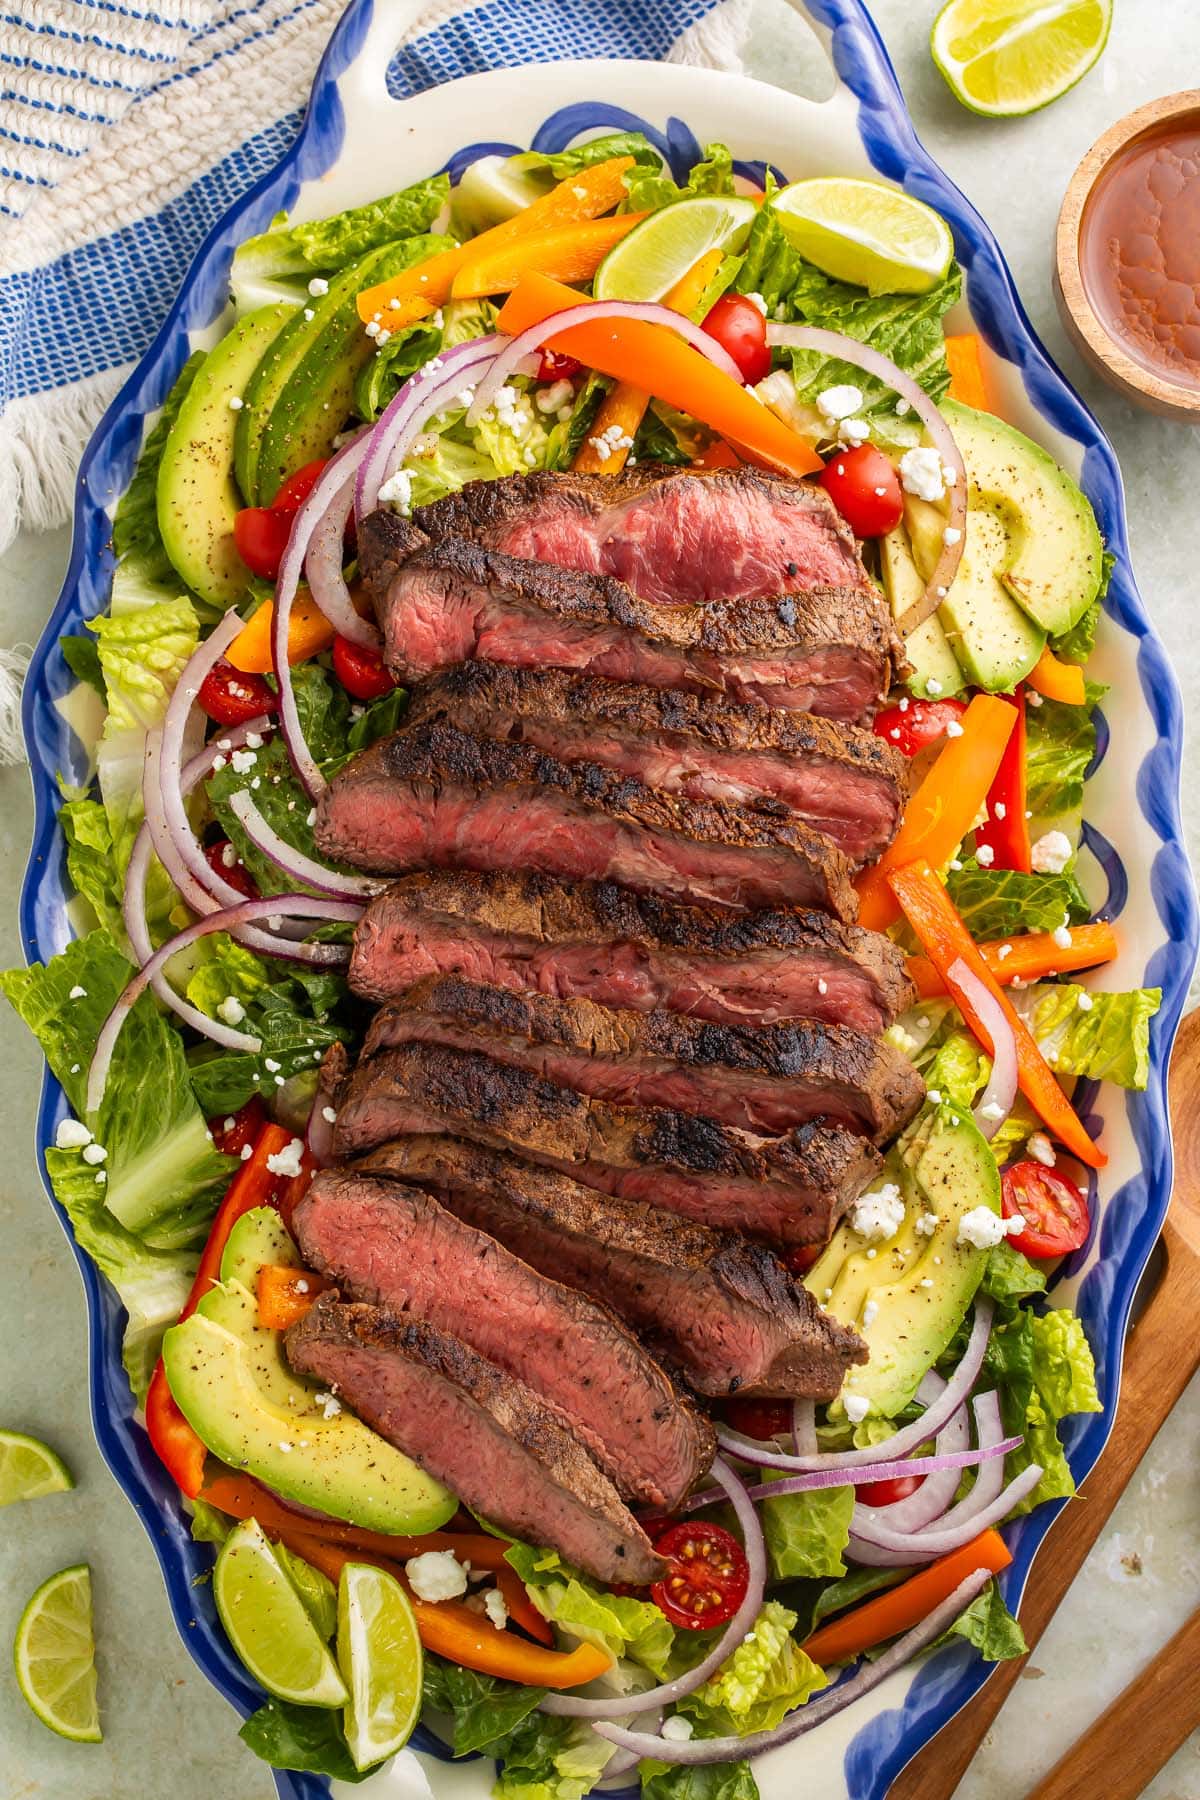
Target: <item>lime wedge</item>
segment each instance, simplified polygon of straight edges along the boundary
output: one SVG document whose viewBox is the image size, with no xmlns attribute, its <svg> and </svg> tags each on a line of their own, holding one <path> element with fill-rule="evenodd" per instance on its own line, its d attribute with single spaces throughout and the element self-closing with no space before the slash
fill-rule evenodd
<svg viewBox="0 0 1200 1800">
<path fill-rule="evenodd" d="M 930 207 L 884 182 L 864 178 L 831 176 L 805 179 L 780 190 L 772 202 L 785 236 L 803 257 L 834 278 L 868 289 L 872 293 L 927 293 L 945 277 L 953 257 L 953 239 L 947 224 Z"/>
<path fill-rule="evenodd" d="M 15 1673 L 21 1693 L 36 1716 L 56 1734 L 76 1742 L 101 1742 L 94 1650 L 90 1572 L 87 1565 L 79 1563 L 49 1578 L 32 1596 L 19 1621 L 14 1648 Z"/>
<path fill-rule="evenodd" d="M 218 1557 L 213 1574 L 213 1593 L 218 1612 L 235 1651 L 254 1678 L 275 1697 L 310 1706 L 332 1708 L 345 1704 L 347 1694 L 332 1656 L 319 1635 L 304 1604 L 256 1520 L 248 1518 L 231 1531 Z"/>
<path fill-rule="evenodd" d="M 54 1451 L 35 1437 L 0 1428 L 0 1507 L 13 1503 L 71 1489 L 75 1484 L 67 1467 Z"/>
<path fill-rule="evenodd" d="M 706 253 L 715 248 L 733 253 L 744 245 L 757 210 L 753 202 L 736 197 L 702 196 L 674 203 L 649 216 L 610 251 L 596 274 L 593 292 L 597 299 L 617 299 L 643 302 L 661 300 Z"/>
<path fill-rule="evenodd" d="M 344 1567 L 339 1582 L 337 1644 L 338 1662 L 351 1695 L 344 1714 L 345 1734 L 356 1768 L 363 1771 L 395 1753 L 406 1743 L 417 1721 L 422 1697 L 422 1649 L 414 1613 L 404 1589 L 393 1576 L 371 1565 L 349 1564 Z"/>
<path fill-rule="evenodd" d="M 1073 87 L 1100 57 L 1109 35 L 1113 0 L 950 0 L 937 17 L 931 33 L 931 53 L 936 66 L 959 101 L 973 111 L 990 116 L 1017 117 L 1045 106 Z"/>
</svg>

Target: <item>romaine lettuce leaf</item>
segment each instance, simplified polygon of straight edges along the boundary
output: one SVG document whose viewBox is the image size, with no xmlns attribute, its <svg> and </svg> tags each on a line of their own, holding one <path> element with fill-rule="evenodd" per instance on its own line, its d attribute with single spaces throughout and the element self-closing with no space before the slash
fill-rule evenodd
<svg viewBox="0 0 1200 1800">
<path fill-rule="evenodd" d="M 759 1790 L 750 1764 L 745 1762 L 702 1765 L 675 1764 L 666 1766 L 656 1762 L 643 1764 L 641 1800 L 759 1800 Z"/>
<path fill-rule="evenodd" d="M 395 333 L 382 350 L 377 351 L 361 369 L 355 383 L 355 407 L 362 419 L 376 421 L 410 375 L 432 358 L 442 346 L 442 327 L 432 319 L 422 320 Z"/>
<path fill-rule="evenodd" d="M 1052 829 L 1062 830 L 1074 846 L 1078 846 L 1081 830 L 1084 776 L 1095 752 L 1096 734 L 1092 713 L 1105 691 L 1102 686 L 1087 683 L 1087 703 L 1081 707 L 1033 696 L 1041 704 L 1028 704 L 1026 714 L 1027 743 L 1026 748 L 1027 797 L 1030 836 L 1034 841 Z"/>
<path fill-rule="evenodd" d="M 625 175 L 628 198 L 627 208 L 631 211 L 652 211 L 686 198 L 704 195 L 732 195 L 735 191 L 731 154 L 724 144 L 712 143 L 705 147 L 703 157 L 690 169 L 686 183 L 679 185 L 659 163 L 656 152 L 653 166 L 640 164 Z"/>
<path fill-rule="evenodd" d="M 767 1601 L 753 1627 L 713 1677 L 679 1703 L 679 1709 L 701 1725 L 701 1735 L 747 1734 L 773 1729 L 789 1713 L 830 1682 L 827 1674 L 806 1654 L 791 1634 L 798 1616 L 776 1601 Z"/>
<path fill-rule="evenodd" d="M 947 873 L 946 890 L 976 942 L 1027 932 L 1052 931 L 1067 921 L 1077 924 L 1089 916 L 1090 908 L 1073 874 L 1026 874 L 1018 871 L 980 867 L 972 862 Z"/>
<path fill-rule="evenodd" d="M 423 1706 L 453 1719 L 452 1749 L 457 1757 L 486 1750 L 499 1739 L 508 1737 L 539 1704 L 546 1690 L 505 1681 L 465 1668 L 426 1650 L 423 1662 Z"/>
<path fill-rule="evenodd" d="M 1161 1003 L 1161 990 L 1155 988 L 1116 993 L 1092 992 L 1072 983 L 1037 983 L 1012 995 L 1014 1005 L 1027 1021 L 1044 1055 L 1060 1076 L 1083 1076 L 1113 1082 L 1130 1089 L 1144 1090 L 1149 1076 L 1149 1026 Z"/>
<path fill-rule="evenodd" d="M 802 260 L 785 237 L 777 215 L 769 204 L 759 208 L 741 255 L 741 263 L 735 282 L 737 291 L 744 294 L 757 293 L 766 304 L 769 315 L 788 319 L 787 299 L 801 278 Z"/>
<path fill-rule="evenodd" d="M 632 1660 L 663 1680 L 676 1634 L 663 1613 L 651 1602 L 600 1591 L 570 1569 L 555 1552 L 514 1542 L 505 1558 L 518 1571 L 539 1611 L 563 1633 L 607 1650 L 614 1658 Z"/>
<path fill-rule="evenodd" d="M 1044 1472 L 1036 1488 L 1014 1509 L 1021 1514 L 1032 1510 L 1044 1500 L 1074 1494 L 1075 1484 L 1056 1429 L 1059 1419 L 1072 1414 L 1098 1412 L 1102 1409 L 1095 1382 L 1094 1361 L 1078 1317 L 1061 1308 L 1040 1316 L 1024 1311 L 1018 1319 L 1028 1321 L 1029 1342 L 1028 1369 L 1030 1387 L 1021 1424 L 1025 1442 L 1006 1459 L 1006 1472 L 1010 1479 L 1032 1463 L 1040 1464 Z M 1010 1415 L 1006 1405 L 1006 1426 Z"/>
<path fill-rule="evenodd" d="M 545 174 L 549 179 L 546 187 L 599 163 L 621 157 L 632 156 L 638 164 L 656 169 L 662 164 L 659 154 L 644 136 L 637 132 L 612 132 L 595 137 L 556 153 L 520 152 L 508 159 L 509 164 L 527 174 Z"/>
<path fill-rule="evenodd" d="M 588 1722 L 532 1712 L 508 1737 L 489 1746 L 488 1754 L 499 1757 L 501 1764 L 492 1793 L 494 1800 L 581 1800 L 595 1785 L 616 1748 L 594 1732 Z"/>
<path fill-rule="evenodd" d="M 956 1637 L 964 1638 L 978 1649 L 984 1661 L 992 1663 L 1025 1655 L 1029 1648 L 1020 1625 L 1005 1603 L 997 1585 L 993 1579 L 937 1641 L 937 1645 L 949 1643 Z"/>
<path fill-rule="evenodd" d="M 95 637 L 85 634 L 66 634 L 59 639 L 59 647 L 68 666 L 79 682 L 87 684 L 103 701 L 107 697 Z"/>
<path fill-rule="evenodd" d="M 814 1490 L 765 1501 L 760 1512 L 774 1579 L 779 1580 L 841 1576 L 847 1571 L 842 1554 L 848 1542 L 855 1490 L 848 1486 Z"/>
<path fill-rule="evenodd" d="M 245 1721 L 238 1735 L 256 1755 L 272 1767 L 329 1776 L 339 1782 L 361 1783 L 376 1773 L 375 1768 L 360 1772 L 355 1767 L 348 1748 L 338 1712 L 323 1708 L 307 1707 L 271 1698 Z"/>
<path fill-rule="evenodd" d="M 1012 1316 L 1020 1302 L 1045 1291 L 1047 1280 L 1046 1272 L 1006 1241 L 989 1250 L 980 1290 L 995 1302 L 1001 1319 Z"/>
<path fill-rule="evenodd" d="M 921 1060 L 919 1064 L 928 1089 L 933 1093 L 939 1093 L 965 1108 L 971 1107 L 977 1094 L 986 1085 L 991 1069 L 991 1061 L 972 1034 L 964 1029 L 955 1029 L 946 1034 L 928 1061 Z"/>
</svg>

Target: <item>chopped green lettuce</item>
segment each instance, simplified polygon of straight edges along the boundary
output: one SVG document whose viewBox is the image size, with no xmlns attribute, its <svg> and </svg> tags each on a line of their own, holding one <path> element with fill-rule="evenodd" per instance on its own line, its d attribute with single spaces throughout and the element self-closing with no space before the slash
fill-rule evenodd
<svg viewBox="0 0 1200 1800">
<path fill-rule="evenodd" d="M 501 1761 L 493 1792 L 494 1800 L 581 1800 L 595 1785 L 616 1748 L 594 1732 L 588 1722 L 534 1713 L 522 1721 L 509 1736 L 489 1746 L 488 1753 Z"/>
<path fill-rule="evenodd" d="M 600 163 L 620 157 L 632 156 L 637 164 L 654 170 L 661 166 L 660 155 L 644 136 L 637 132 L 613 132 L 598 136 L 556 153 L 520 152 L 507 159 L 509 166 L 531 175 L 546 174 L 547 187 Z"/>
<path fill-rule="evenodd" d="M 442 344 L 442 327 L 428 318 L 395 332 L 383 349 L 377 351 L 361 369 L 355 383 L 355 406 L 360 417 L 368 421 L 376 421 L 407 379 L 434 356 Z"/>
<path fill-rule="evenodd" d="M 994 1579 L 982 1591 L 938 1641 L 938 1645 L 949 1643 L 956 1637 L 964 1638 L 978 1649 L 984 1661 L 991 1663 L 1023 1656 L 1029 1648 L 1019 1623 L 1006 1605 Z"/>
<path fill-rule="evenodd" d="M 964 1029 L 955 1029 L 946 1034 L 928 1061 L 921 1061 L 921 1070 L 929 1090 L 951 1099 L 961 1107 L 970 1108 L 980 1090 L 986 1085 L 991 1069 L 991 1061 L 972 1034 Z"/>
<path fill-rule="evenodd" d="M 1087 918 L 1091 910 L 1073 874 L 1028 874 L 1012 870 L 987 868 L 971 862 L 947 873 L 946 886 L 950 897 L 976 943 L 1026 932 L 1051 932 L 1065 922 L 1077 923 Z"/>
<path fill-rule="evenodd" d="M 360 1783 L 376 1773 L 374 1768 L 359 1772 L 355 1767 L 344 1735 L 340 1713 L 323 1708 L 306 1707 L 272 1697 L 246 1720 L 238 1732 L 241 1739 L 260 1758 L 271 1767 L 328 1776 L 340 1782 Z"/>
<path fill-rule="evenodd" d="M 237 1521 L 198 1497 L 193 1501 L 190 1522 L 190 1531 L 193 1541 L 218 1545 L 223 1544 Z M 283 1547 L 276 1545 L 277 1551 Z"/>
<path fill-rule="evenodd" d="M 643 162 L 625 174 L 625 182 L 628 193 L 628 211 L 653 211 L 683 199 L 706 195 L 731 196 L 735 191 L 731 154 L 725 145 L 714 143 L 706 146 L 703 157 L 690 169 L 686 183 L 679 186 L 655 158 L 655 167 Z"/>
<path fill-rule="evenodd" d="M 701 1725 L 700 1735 L 715 1736 L 730 1734 L 746 1735 L 775 1728 L 786 1715 L 828 1684 L 828 1676 L 803 1650 L 792 1635 L 798 1616 L 775 1600 L 765 1603 L 752 1629 L 712 1678 L 679 1703 L 679 1709 Z"/>
<path fill-rule="evenodd" d="M 1102 1408 L 1095 1382 L 1094 1361 L 1080 1321 L 1073 1313 L 1059 1309 L 1040 1316 L 1026 1311 L 1017 1316 L 1027 1322 L 1031 1342 L 1028 1363 L 1029 1389 L 1022 1425 L 1024 1443 L 1006 1459 L 1006 1472 L 1010 1479 L 1032 1463 L 1040 1464 L 1044 1472 L 1037 1486 L 1016 1508 L 1017 1513 L 1030 1512 L 1045 1499 L 1071 1496 L 1076 1486 L 1060 1442 L 1057 1421 L 1071 1414 L 1100 1412 Z"/>
<path fill-rule="evenodd" d="M 673 1764 L 665 1765 L 655 1762 L 642 1764 L 641 1800 L 759 1800 L 759 1790 L 750 1764 L 745 1762 L 702 1765 Z"/>
<path fill-rule="evenodd" d="M 1045 1291 L 1047 1280 L 1046 1272 L 1006 1241 L 989 1250 L 980 1290 L 994 1301 L 1002 1318 L 1011 1316 L 1021 1302 Z"/>
<path fill-rule="evenodd" d="M 1106 690 L 1088 682 L 1086 705 L 1078 706 L 1046 699 L 1026 707 L 1027 744 L 1026 749 L 1027 798 L 1030 836 L 1035 841 L 1050 830 L 1061 830 L 1077 848 L 1081 834 L 1084 775 L 1095 753 L 1096 731 L 1092 712 Z"/>
<path fill-rule="evenodd" d="M 68 666 L 79 682 L 91 687 L 101 700 L 106 700 L 106 692 L 95 637 L 84 634 L 66 634 L 59 639 L 59 647 Z"/>
<path fill-rule="evenodd" d="M 485 1750 L 499 1739 L 508 1736 L 539 1704 L 546 1690 L 506 1681 L 465 1668 L 426 1650 L 423 1662 L 423 1707 L 453 1720 L 452 1747 L 457 1757 Z"/>
<path fill-rule="evenodd" d="M 1161 990 L 1155 988 L 1116 993 L 1092 992 L 1072 983 L 1038 983 L 1012 994 L 1014 1005 L 1028 1023 L 1045 1057 L 1060 1076 L 1080 1076 L 1109 1081 L 1130 1089 L 1144 1091 L 1149 1077 L 1149 1026 L 1161 1003 Z"/>
<path fill-rule="evenodd" d="M 427 232 L 449 199 L 449 178 L 438 174 L 383 199 L 317 220 L 288 225 L 286 213 L 278 214 L 267 231 L 245 241 L 235 252 L 229 281 L 238 316 L 279 300 L 302 304 L 310 278 L 329 276 L 385 244 Z"/>
<path fill-rule="evenodd" d="M 1107 591 L 1116 559 L 1112 552 L 1105 550 L 1102 554 L 1101 578 L 1096 597 L 1073 627 L 1050 640 L 1051 648 L 1057 657 L 1080 664 L 1085 664 L 1093 653 L 1104 596 Z"/>
<path fill-rule="evenodd" d="M 850 1486 L 819 1489 L 764 1501 L 761 1516 L 773 1577 L 777 1580 L 841 1576 L 847 1569 L 842 1556 L 849 1539 L 850 1520 L 854 1504 L 854 1488 Z"/>
<path fill-rule="evenodd" d="M 539 1611 L 561 1631 L 574 1638 L 607 1650 L 614 1658 L 632 1660 L 663 1680 L 676 1634 L 663 1613 L 651 1602 L 600 1591 L 571 1570 L 555 1552 L 514 1542 L 505 1558 L 518 1571 Z"/>
<path fill-rule="evenodd" d="M 737 291 L 744 294 L 756 293 L 765 302 L 769 315 L 788 319 L 787 298 L 801 278 L 803 261 L 787 240 L 775 212 L 769 204 L 759 208 L 743 250 L 735 284 Z"/>
</svg>

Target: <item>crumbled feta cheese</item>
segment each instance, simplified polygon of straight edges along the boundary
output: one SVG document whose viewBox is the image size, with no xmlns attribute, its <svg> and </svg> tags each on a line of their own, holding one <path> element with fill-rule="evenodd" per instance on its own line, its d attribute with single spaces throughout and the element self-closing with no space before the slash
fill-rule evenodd
<svg viewBox="0 0 1200 1800">
<path fill-rule="evenodd" d="M 588 192 L 586 188 L 580 185 L 574 185 L 572 188 L 572 193 L 575 198 L 582 201 L 588 199 Z"/>
<path fill-rule="evenodd" d="M 250 1142 L 242 1146 L 240 1154 L 240 1158 L 242 1162 L 247 1162 L 253 1153 L 253 1146 Z"/>
<path fill-rule="evenodd" d="M 84 1146 L 82 1153 L 83 1160 L 90 1165 L 95 1166 L 107 1160 L 108 1151 L 98 1143 L 93 1142 Z"/>
<path fill-rule="evenodd" d="M 544 388 L 535 397 L 535 404 L 540 411 L 547 414 L 558 411 L 562 406 L 573 398 L 573 387 L 568 379 L 561 379 Z"/>
<path fill-rule="evenodd" d="M 87 997 L 87 990 L 80 985 L 77 984 L 70 989 L 68 996 L 69 999 L 74 1000 L 80 998 Z"/>
<path fill-rule="evenodd" d="M 862 417 L 852 417 L 841 420 L 838 430 L 839 442 L 849 448 L 857 448 L 870 437 L 870 424 Z"/>
<path fill-rule="evenodd" d="M 1062 872 L 1071 858 L 1072 851 L 1070 841 L 1062 831 L 1052 830 L 1039 838 L 1031 847 L 1031 866 L 1035 872 L 1057 874 Z"/>
<path fill-rule="evenodd" d="M 308 293 L 315 298 L 324 297 L 329 291 L 329 282 L 324 278 L 317 276 L 310 279 L 308 286 Z"/>
<path fill-rule="evenodd" d="M 395 504 L 400 512 L 407 515 L 411 509 L 412 499 L 412 473 L 402 468 L 394 473 L 380 488 L 378 498 L 381 504 Z"/>
<path fill-rule="evenodd" d="M 1093 1009 L 1093 1001 L 1091 996 L 1085 991 L 1081 991 L 1078 996 L 1077 1001 L 1078 1010 L 1088 1012 Z"/>
<path fill-rule="evenodd" d="M 964 729 L 961 723 L 956 719 L 951 719 L 946 726 L 946 736 L 950 738 L 957 738 L 963 735 Z"/>
<path fill-rule="evenodd" d="M 826 419 L 834 421 L 845 419 L 858 412 L 863 402 L 862 390 L 853 384 L 843 384 L 829 387 L 817 395 L 816 403 L 819 410 Z"/>
<path fill-rule="evenodd" d="M 97 1185 L 103 1185 L 108 1181 L 107 1172 L 102 1169 L 95 1174 L 94 1181 Z"/>
<path fill-rule="evenodd" d="M 244 402 L 241 396 L 232 393 L 228 398 L 227 403 L 229 409 L 236 412 L 242 410 Z"/>
<path fill-rule="evenodd" d="M 335 1109 L 329 1105 L 325 1105 L 322 1109 L 322 1117 L 325 1122 L 332 1125 L 336 1122 L 337 1115 Z"/>
<path fill-rule="evenodd" d="M 958 1244 L 981 1249 L 991 1248 L 1003 1241 L 1011 1224 L 984 1205 L 970 1210 L 960 1218 L 957 1236 Z"/>
<path fill-rule="evenodd" d="M 936 1230 L 940 1221 L 937 1213 L 925 1212 L 916 1220 L 915 1227 L 917 1234 L 926 1237 L 932 1236 Z"/>
<path fill-rule="evenodd" d="M 948 546 L 952 546 L 958 543 L 962 536 L 961 529 L 951 526 L 946 526 L 942 532 L 943 543 Z"/>
<path fill-rule="evenodd" d="M 858 1234 L 868 1239 L 887 1239 L 895 1235 L 905 1216 L 904 1202 L 897 1183 L 886 1183 L 880 1188 L 862 1195 L 850 1209 L 850 1224 Z"/>
<path fill-rule="evenodd" d="M 1051 1168 L 1056 1165 L 1056 1153 L 1047 1136 L 1041 1132 L 1033 1132 L 1027 1141 L 1026 1148 L 1029 1156 L 1045 1167 Z"/>
<path fill-rule="evenodd" d="M 743 297 L 753 304 L 764 318 L 767 316 L 767 304 L 763 296 L 757 292 L 751 292 L 743 296 Z"/>
<path fill-rule="evenodd" d="M 296 1280 L 296 1291 L 306 1295 L 309 1291 L 309 1284 L 306 1278 L 301 1277 Z"/>
<path fill-rule="evenodd" d="M 254 750 L 248 748 L 234 751 L 229 759 L 236 774 L 247 774 L 256 764 L 256 755 Z"/>
<path fill-rule="evenodd" d="M 665 1740 L 682 1742 L 690 1740 L 693 1735 L 693 1724 L 686 1716 L 675 1714 L 665 1720 L 660 1729 L 660 1734 Z"/>
<path fill-rule="evenodd" d="M 231 869 L 237 864 L 238 860 L 236 849 L 232 843 L 226 843 L 221 849 L 221 864 L 227 869 Z"/>
<path fill-rule="evenodd" d="M 315 309 L 306 306 L 303 310 L 303 316 L 305 320 L 311 322 L 315 315 Z"/>
<path fill-rule="evenodd" d="M 976 846 L 976 860 L 979 866 L 985 868 L 990 868 L 994 861 L 994 851 L 992 847 L 985 844 Z"/>
<path fill-rule="evenodd" d="M 573 403 L 566 403 L 557 410 L 556 417 L 559 423 L 566 423 L 571 419 L 574 409 Z"/>
<path fill-rule="evenodd" d="M 927 1090 L 927 1098 L 932 1104 L 941 1105 L 944 1096 L 940 1090 L 931 1088 Z"/>
<path fill-rule="evenodd" d="M 899 417 L 904 417 L 910 412 L 911 406 L 909 402 L 902 398 L 898 398 L 895 404 L 894 409 L 895 415 Z"/>
<path fill-rule="evenodd" d="M 1004 1108 L 997 1101 L 991 1101 L 979 1107 L 979 1117 L 991 1122 L 999 1123 L 1005 1116 Z"/>
<path fill-rule="evenodd" d="M 825 978 L 818 976 L 817 985 L 818 993 L 823 996 L 828 993 L 828 984 Z"/>
<path fill-rule="evenodd" d="M 927 677 L 926 684 L 926 691 L 928 695 L 937 696 L 943 692 L 943 684 L 935 677 Z"/>
<path fill-rule="evenodd" d="M 290 1441 L 278 1441 L 278 1450 L 283 1453 L 289 1453 L 293 1450 L 294 1446 Z"/>
<path fill-rule="evenodd" d="M 633 438 L 618 424 L 613 424 L 603 432 L 588 439 L 589 446 L 600 460 L 605 461 L 623 452 L 627 452 L 632 448 Z"/>
<path fill-rule="evenodd" d="M 1036 708 L 1040 708 L 1044 702 L 1042 696 L 1033 689 L 1030 688 L 1026 690 L 1026 699 L 1028 704 Z"/>
<path fill-rule="evenodd" d="M 92 1141 L 92 1133 L 81 1121 L 71 1118 L 64 1118 L 57 1126 L 55 1138 L 56 1147 L 63 1150 L 82 1148 Z"/>
<path fill-rule="evenodd" d="M 405 1572 L 413 1591 L 419 1599 L 432 1603 L 461 1597 L 467 1591 L 467 1573 L 452 1550 L 426 1552 L 408 1560 L 405 1565 Z"/>
<path fill-rule="evenodd" d="M 237 1026 L 245 1019 L 245 1008 L 238 998 L 232 994 L 219 1003 L 216 1010 L 219 1018 L 231 1026 Z"/>
<path fill-rule="evenodd" d="M 499 1588 L 493 1587 L 485 1591 L 482 1597 L 484 1610 L 489 1620 L 497 1630 L 505 1629 L 509 1617 L 507 1605 Z"/>
<path fill-rule="evenodd" d="M 948 865 L 949 870 L 955 872 L 959 872 L 963 867 L 962 859 L 952 858 Z"/>
<path fill-rule="evenodd" d="M 899 466 L 902 486 L 905 492 L 933 503 L 943 498 L 945 493 L 944 473 L 936 450 L 926 446 L 918 446 L 905 451 L 900 460 Z"/>
<path fill-rule="evenodd" d="M 272 1073 L 278 1072 L 282 1065 L 276 1060 L 268 1057 L 264 1059 L 264 1065 L 267 1070 Z"/>
<path fill-rule="evenodd" d="M 864 1396 L 849 1394 L 844 1396 L 843 1403 L 847 1419 L 854 1425 L 861 1423 L 866 1417 L 870 1409 L 870 1401 Z"/>
<path fill-rule="evenodd" d="M 932 1278 L 926 1277 L 920 1280 L 918 1284 L 920 1288 L 928 1290 L 932 1288 L 934 1284 Z"/>
<path fill-rule="evenodd" d="M 384 328 L 380 328 L 376 339 L 377 345 L 381 348 L 390 340 L 391 332 Z"/>
<path fill-rule="evenodd" d="M 878 1314 L 878 1302 L 868 1298 L 863 1307 L 861 1323 L 864 1329 L 869 1329 Z"/>
<path fill-rule="evenodd" d="M 381 332 L 381 328 L 378 322 L 371 320 L 365 325 L 364 330 L 366 335 L 371 338 L 378 339 Z"/>
<path fill-rule="evenodd" d="M 314 807 L 309 810 L 307 817 L 307 822 L 310 827 L 315 826 L 317 814 L 317 809 Z"/>
<path fill-rule="evenodd" d="M 993 807 L 993 815 L 996 820 L 1003 821 L 1007 815 L 1007 808 L 1004 802 L 998 800 Z"/>
<path fill-rule="evenodd" d="M 1052 932 L 1053 943 L 1061 949 L 1070 949 L 1072 942 L 1072 935 L 1068 926 L 1061 925 Z"/>
<path fill-rule="evenodd" d="M 270 1173 L 288 1177 L 298 1177 L 302 1170 L 303 1139 L 294 1136 L 280 1151 L 267 1156 L 267 1168 Z"/>
<path fill-rule="evenodd" d="M 997 959 L 1003 961 L 1012 954 L 1013 947 L 1011 943 L 1002 943 L 997 950 Z"/>
<path fill-rule="evenodd" d="M 341 1402 L 330 1392 L 318 1391 L 314 1396 L 314 1403 L 321 1406 L 324 1419 L 329 1420 L 339 1415 L 342 1410 Z"/>
</svg>

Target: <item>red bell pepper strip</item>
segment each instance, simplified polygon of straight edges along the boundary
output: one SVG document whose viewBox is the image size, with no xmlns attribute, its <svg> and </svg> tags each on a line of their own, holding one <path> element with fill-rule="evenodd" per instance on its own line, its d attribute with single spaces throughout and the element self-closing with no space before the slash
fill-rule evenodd
<svg viewBox="0 0 1200 1800">
<path fill-rule="evenodd" d="M 986 800 L 987 821 L 975 831 L 976 851 L 981 847 L 992 851 L 991 867 L 1025 873 L 1031 872 L 1031 849 L 1026 810 L 1026 704 L 1022 686 L 1018 685 L 1010 703 L 1017 713 L 1017 719 Z"/>
<path fill-rule="evenodd" d="M 983 1568 L 997 1574 L 1012 1561 L 1011 1554 L 996 1530 L 986 1530 L 971 1542 L 935 1562 L 902 1583 L 816 1630 L 802 1646 L 808 1655 L 823 1667 L 846 1663 L 879 1644 L 912 1629 L 948 1597 L 970 1575 Z"/>
<path fill-rule="evenodd" d="M 889 872 L 888 880 L 905 915 L 971 1030 L 990 1056 L 994 1043 L 966 993 L 951 972 L 960 961 L 993 996 L 1007 1020 L 1016 1042 L 1019 1088 L 1048 1128 L 1081 1161 L 1093 1169 L 1104 1166 L 1108 1157 L 1089 1137 L 1032 1036 L 984 960 L 939 880 L 926 862 L 918 861 Z"/>
</svg>

